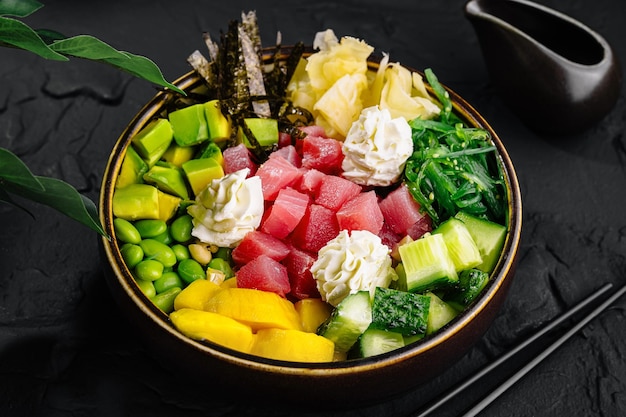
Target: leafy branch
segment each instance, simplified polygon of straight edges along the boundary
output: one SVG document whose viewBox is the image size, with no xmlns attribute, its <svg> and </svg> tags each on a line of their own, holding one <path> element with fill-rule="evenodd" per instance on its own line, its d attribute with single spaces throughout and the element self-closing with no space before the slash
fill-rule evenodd
<svg viewBox="0 0 626 417">
<path fill-rule="evenodd" d="M 109 65 L 157 85 L 177 92 L 184 95 L 185 93 L 174 85 L 165 80 L 159 67 L 152 61 L 145 57 L 117 50 L 104 42 L 90 35 L 82 35 L 67 37 L 56 31 L 45 29 L 34 29 L 19 20 L 32 14 L 44 6 L 36 0 L 0 0 L 0 46 L 25 50 L 49 60 L 68 61 L 72 57 L 85 59 Z M 0 147 L 0 202 L 8 203 L 28 211 L 16 202 L 12 195 L 20 196 L 29 200 L 46 205 L 83 224 L 102 235 L 107 235 L 99 221 L 95 204 L 89 199 L 78 192 L 75 188 L 61 180 L 34 175 L 18 157 L 7 149 Z"/>
</svg>

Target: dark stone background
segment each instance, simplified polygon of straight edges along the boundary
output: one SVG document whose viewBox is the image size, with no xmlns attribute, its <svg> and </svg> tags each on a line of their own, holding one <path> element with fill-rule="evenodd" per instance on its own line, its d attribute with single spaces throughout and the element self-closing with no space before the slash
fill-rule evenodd
<svg viewBox="0 0 626 417">
<path fill-rule="evenodd" d="M 420 69 L 431 67 L 442 81 L 474 105 L 494 127 L 508 149 L 518 173 L 524 200 L 524 229 L 518 272 L 503 310 L 483 339 L 462 359 L 432 383 L 384 403 L 349 411 L 315 412 L 311 405 L 265 407 L 248 402 L 244 383 L 241 388 L 241 401 L 229 402 L 200 386 L 173 376 L 152 357 L 121 316 L 105 285 L 96 234 L 52 210 L 26 202 L 36 218 L 7 205 L 0 205 L 0 416 L 235 416 L 405 416 L 460 379 L 472 373 L 604 283 L 624 284 L 626 265 L 626 136 L 626 108 L 624 88 L 612 113 L 586 132 L 560 138 L 539 135 L 528 129 L 500 100 L 489 81 L 475 34 L 462 12 L 463 1 L 419 0 L 316 2 L 266 0 L 262 2 L 231 1 L 225 2 L 134 0 L 130 1 L 47 1 L 45 7 L 26 20 L 34 28 L 48 27 L 69 35 L 92 34 L 120 49 L 151 57 L 161 68 L 169 81 L 190 70 L 185 59 L 195 49 L 203 50 L 201 35 L 205 30 L 215 36 L 244 10 L 257 10 L 264 44 L 271 45 L 279 29 L 286 45 L 301 40 L 310 43 L 316 31 L 331 28 L 339 35 L 361 37 L 396 61 Z M 49 62 L 23 51 L 1 49 L 0 54 L 0 144 L 18 154 L 36 174 L 63 178 L 96 202 L 108 153 L 131 118 L 155 92 L 155 86 L 104 66 L 76 59 L 68 63 Z M 620 300 L 486 409 L 483 416 L 617 416 L 626 414 L 626 383 L 625 300 Z M 612 44 L 620 60 L 626 64 L 626 10 L 622 0 L 542 0 L 546 4 L 579 19 L 603 35 Z M 457 415 L 500 381 L 493 378 L 449 403 L 439 415 Z"/>
</svg>

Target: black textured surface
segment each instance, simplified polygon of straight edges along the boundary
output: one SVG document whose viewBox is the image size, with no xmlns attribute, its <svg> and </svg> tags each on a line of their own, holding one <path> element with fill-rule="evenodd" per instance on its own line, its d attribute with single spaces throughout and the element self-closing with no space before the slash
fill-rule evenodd
<svg viewBox="0 0 626 417">
<path fill-rule="evenodd" d="M 236 403 L 218 397 L 200 385 L 174 378 L 136 338 L 115 305 L 104 282 L 95 233 L 48 209 L 26 203 L 37 218 L 6 205 L 0 205 L 0 415 L 5 416 L 248 416 L 404 416 L 491 359 L 604 283 L 624 284 L 626 268 L 626 108 L 624 87 L 615 108 L 602 122 L 587 131 L 561 138 L 537 135 L 522 124 L 499 99 L 490 85 L 476 38 L 458 0 L 305 2 L 300 1 L 222 2 L 134 0 L 122 2 L 92 1 L 47 1 L 45 7 L 26 20 L 31 26 L 52 28 L 69 35 L 91 33 L 118 48 L 150 57 L 160 65 L 169 81 L 190 70 L 185 59 L 195 49 L 203 50 L 202 31 L 215 35 L 243 10 L 257 10 L 264 43 L 271 44 L 280 29 L 284 44 L 312 40 L 316 31 L 331 28 L 338 34 L 361 37 L 380 51 L 389 52 L 392 60 L 420 69 L 431 67 L 440 79 L 476 107 L 490 122 L 505 143 L 518 172 L 524 200 L 524 230 L 518 271 L 505 307 L 487 334 L 463 359 L 438 378 L 405 396 L 357 410 L 316 412 L 310 405 L 265 407 L 247 402 L 245 382 Z M 153 86 L 110 68 L 80 60 L 64 63 L 50 62 L 21 51 L 2 49 L 0 53 L 0 144 L 18 154 L 36 174 L 62 178 L 96 201 L 108 153 L 129 120 L 156 91 Z M 483 416 L 617 416 L 626 414 L 626 384 L 625 299 L 593 322 L 484 411 Z M 619 59 L 626 64 L 626 9 L 620 0 L 540 1 L 569 14 L 601 33 L 613 46 Z M 498 382 L 495 378 L 451 403 L 440 415 L 455 415 Z"/>
</svg>

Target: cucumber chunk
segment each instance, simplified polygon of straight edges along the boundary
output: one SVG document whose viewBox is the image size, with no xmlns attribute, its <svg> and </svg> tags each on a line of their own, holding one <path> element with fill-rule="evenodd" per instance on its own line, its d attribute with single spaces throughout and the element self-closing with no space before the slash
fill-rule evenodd
<svg viewBox="0 0 626 417">
<path fill-rule="evenodd" d="M 341 301 L 333 311 L 330 316 L 318 329 L 317 334 L 327 338 L 335 343 L 335 350 L 339 352 L 348 352 L 352 346 L 356 343 L 359 337 L 369 326 L 372 320 L 371 309 L 371 304 L 369 291 L 361 291 L 349 295 Z"/>
<path fill-rule="evenodd" d="M 455 285 L 458 281 L 458 277 L 455 266 L 450 256 L 442 234 L 430 234 L 414 241 L 400 246 L 399 250 L 405 272 L 403 277 L 398 279 L 403 279 L 406 281 L 398 284 L 398 288 L 405 288 L 410 292 L 422 292 L 442 288 L 447 288 Z"/>
<path fill-rule="evenodd" d="M 492 272 L 500 256 L 505 241 L 507 229 L 506 227 L 497 223 L 468 214 L 461 211 L 454 216 L 464 223 L 475 242 L 483 259 L 482 263 L 475 267 L 488 273 Z"/>
<path fill-rule="evenodd" d="M 456 317 L 458 313 L 457 310 L 445 302 L 432 292 L 427 292 L 426 296 L 430 297 L 430 305 L 428 315 L 428 324 L 426 334 L 429 335 L 439 330 L 449 322 Z"/>
<path fill-rule="evenodd" d="M 430 300 L 428 296 L 390 289 L 377 287 L 374 294 L 374 299 L 372 305 L 372 322 L 370 326 L 371 329 L 383 330 L 400 333 L 402 336 L 422 335 L 426 332 Z"/>
<path fill-rule="evenodd" d="M 489 279 L 489 274 L 483 271 L 476 269 L 471 269 L 460 272 L 459 276 L 459 281 L 458 285 L 455 289 L 448 292 L 444 297 L 446 302 L 453 305 L 458 305 L 460 309 L 467 307 L 480 293 L 486 285 Z"/>
<path fill-rule="evenodd" d="M 359 339 L 359 356 L 363 358 L 369 357 L 386 353 L 404 346 L 404 337 L 399 333 L 376 329 L 368 328 L 361 336 Z"/>
<path fill-rule="evenodd" d="M 467 269 L 473 268 L 482 263 L 482 257 L 478 248 L 465 224 L 459 219 L 452 217 L 439 225 L 432 233 L 435 234 L 442 234 L 450 256 L 455 266 L 457 273 Z"/>
</svg>

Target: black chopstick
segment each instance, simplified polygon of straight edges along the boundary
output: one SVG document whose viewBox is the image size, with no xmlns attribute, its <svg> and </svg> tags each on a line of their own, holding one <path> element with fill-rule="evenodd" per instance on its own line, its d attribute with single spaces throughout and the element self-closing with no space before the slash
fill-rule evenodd
<svg viewBox="0 0 626 417">
<path fill-rule="evenodd" d="M 493 362 L 483 368 L 472 376 L 443 395 L 413 417 L 426 417 L 435 411 L 444 404 L 477 381 L 505 362 L 538 339 L 564 322 L 596 300 L 611 288 L 612 284 L 608 283 L 585 298 L 565 313 L 560 316 Z M 501 385 L 463 415 L 465 417 L 474 416 L 481 411 L 546 357 L 553 351 L 623 294 L 626 290 L 626 286 L 624 286 L 571 329 Z"/>
</svg>

